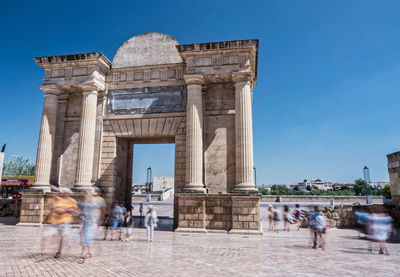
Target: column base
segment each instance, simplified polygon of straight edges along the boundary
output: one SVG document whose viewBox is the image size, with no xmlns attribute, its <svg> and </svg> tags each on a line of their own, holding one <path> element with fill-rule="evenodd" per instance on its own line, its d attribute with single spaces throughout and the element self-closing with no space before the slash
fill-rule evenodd
<svg viewBox="0 0 400 277">
<path fill-rule="evenodd" d="M 198 183 L 190 182 L 192 183 L 188 183 L 184 186 L 183 191 L 186 193 L 206 193 L 206 190 L 203 184 L 202 183 Z"/>
<path fill-rule="evenodd" d="M 31 188 L 33 190 L 39 192 L 51 192 L 51 185 L 49 184 L 38 183 L 34 183 Z"/>
<path fill-rule="evenodd" d="M 258 193 L 258 190 L 256 188 L 254 183 L 250 182 L 246 182 L 238 184 L 234 187 L 234 188 L 232 192 L 237 193 Z"/>
<path fill-rule="evenodd" d="M 78 182 L 76 183 L 75 183 L 72 189 L 74 191 L 78 192 L 87 190 L 91 190 L 93 187 L 91 182 Z"/>
</svg>

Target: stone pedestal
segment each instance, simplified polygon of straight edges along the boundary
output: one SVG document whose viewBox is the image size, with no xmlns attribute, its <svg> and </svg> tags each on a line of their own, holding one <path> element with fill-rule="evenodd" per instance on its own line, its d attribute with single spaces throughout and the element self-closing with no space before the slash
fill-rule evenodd
<svg viewBox="0 0 400 277">
<path fill-rule="evenodd" d="M 33 186 L 34 189 L 46 191 L 50 191 L 50 180 L 51 166 L 53 154 L 56 126 L 56 122 L 58 99 L 58 95 L 59 91 L 57 87 L 53 86 L 44 86 L 40 88 L 45 92 L 41 124 L 39 138 L 37 156 L 35 172 L 35 180 Z"/>
<path fill-rule="evenodd" d="M 396 153 L 389 154 L 387 155 L 388 163 L 388 167 L 390 182 L 391 195 L 392 199 L 392 203 L 400 205 L 400 152 L 394 152 Z"/>
<path fill-rule="evenodd" d="M 186 183 L 183 190 L 187 192 L 191 192 L 204 193 L 205 191 L 203 180 L 203 120 L 202 109 L 203 111 L 202 102 L 202 85 L 204 81 L 201 75 L 192 75 L 184 77 L 187 84 L 187 103 L 186 136 L 187 134 L 186 143 Z"/>
<path fill-rule="evenodd" d="M 55 194 L 51 192 L 42 192 L 35 190 L 30 191 L 22 192 L 22 198 L 20 218 L 18 225 L 40 226 L 45 223 L 47 217 L 51 211 L 52 207 L 52 203 L 51 199 Z M 81 193 L 75 193 L 70 195 L 74 199 L 78 202 L 85 195 Z M 74 224 L 79 224 L 81 219 L 77 215 L 74 219 Z"/>
<path fill-rule="evenodd" d="M 76 180 L 74 187 L 74 189 L 81 190 L 81 189 L 90 188 L 92 185 L 91 181 L 92 177 L 93 163 L 94 152 L 95 136 L 96 123 L 97 101 L 97 91 L 92 89 L 83 92 L 82 107 L 79 142 L 78 157 Z"/>
<path fill-rule="evenodd" d="M 236 150 L 236 184 L 234 188 L 234 192 L 247 192 L 251 191 L 256 192 L 254 181 L 253 150 L 253 141 L 252 118 L 252 110 L 251 103 L 252 99 L 251 82 L 251 76 L 243 74 L 233 74 L 233 78 L 235 83 L 235 128 Z"/>
<path fill-rule="evenodd" d="M 41 192 L 33 190 L 29 192 L 22 192 L 22 200 L 20 218 L 18 225 L 41 225 L 49 214 L 50 210 L 48 198 L 48 194 Z"/>
<path fill-rule="evenodd" d="M 260 219 L 260 195 L 218 194 L 207 194 L 177 193 L 176 198 L 178 208 L 174 216 L 178 218 L 177 227 L 176 232 L 225 232 L 241 234 L 262 234 Z"/>
</svg>

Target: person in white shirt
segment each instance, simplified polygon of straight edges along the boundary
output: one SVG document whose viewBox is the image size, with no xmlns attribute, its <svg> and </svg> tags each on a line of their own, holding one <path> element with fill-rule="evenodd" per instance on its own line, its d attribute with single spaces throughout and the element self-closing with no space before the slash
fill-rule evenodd
<svg viewBox="0 0 400 277">
<path fill-rule="evenodd" d="M 154 232 L 154 228 L 157 227 L 157 221 L 158 223 L 157 215 L 152 206 L 150 205 L 148 208 L 148 210 L 145 217 L 144 224 L 147 230 L 147 240 L 148 242 L 152 242 L 153 240 Z"/>
</svg>

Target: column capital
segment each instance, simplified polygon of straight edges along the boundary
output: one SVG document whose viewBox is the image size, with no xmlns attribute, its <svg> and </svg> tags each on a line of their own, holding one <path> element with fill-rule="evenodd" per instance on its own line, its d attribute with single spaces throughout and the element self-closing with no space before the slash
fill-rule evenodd
<svg viewBox="0 0 400 277">
<path fill-rule="evenodd" d="M 83 96 L 87 96 L 92 94 L 97 95 L 98 95 L 98 91 L 93 89 L 86 89 L 82 91 Z"/>
<path fill-rule="evenodd" d="M 246 83 L 250 82 L 251 83 L 253 82 L 253 78 L 252 78 L 251 74 L 247 73 L 241 73 L 237 72 L 239 73 L 232 73 L 232 78 L 236 85 L 237 84 L 242 83 Z"/>
<path fill-rule="evenodd" d="M 79 88 L 85 93 L 86 92 L 92 92 L 96 91 L 97 94 L 100 91 L 104 90 L 104 87 L 100 84 L 97 82 L 87 82 L 89 83 L 78 84 Z"/>
<path fill-rule="evenodd" d="M 185 75 L 183 76 L 185 81 L 187 85 L 201 85 L 205 83 L 204 76 L 201 74 L 196 74 L 194 75 Z"/>
<path fill-rule="evenodd" d="M 46 94 L 44 95 L 53 95 L 57 96 L 63 92 L 62 89 L 55 85 L 43 85 L 41 86 L 38 87 Z"/>
</svg>

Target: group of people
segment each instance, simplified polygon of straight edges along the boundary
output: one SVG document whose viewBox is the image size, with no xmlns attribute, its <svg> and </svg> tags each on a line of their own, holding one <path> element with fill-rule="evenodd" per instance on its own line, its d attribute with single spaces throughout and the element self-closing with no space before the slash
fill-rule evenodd
<svg viewBox="0 0 400 277">
<path fill-rule="evenodd" d="M 111 212 L 111 216 L 108 214 L 105 215 L 105 227 L 104 240 L 106 240 L 110 227 L 111 229 L 111 241 L 115 239 L 118 234 L 118 240 L 122 240 L 123 229 L 125 229 L 125 237 L 124 241 L 128 242 L 131 241 L 132 231 L 133 226 L 134 228 L 134 221 L 132 215 L 131 209 L 127 209 L 124 202 L 114 201 L 112 210 Z"/>
<path fill-rule="evenodd" d="M 116 239 L 116 234 L 118 235 L 118 239 L 122 240 L 123 229 L 125 229 L 125 237 L 124 241 L 128 242 L 132 240 L 132 230 L 134 227 L 134 221 L 131 209 L 126 209 L 124 202 L 114 201 L 113 208 L 111 214 L 111 216 L 107 215 L 105 217 L 105 227 L 104 240 L 106 240 L 110 227 L 111 229 L 111 241 Z M 147 231 L 147 241 L 152 243 L 154 235 L 154 229 L 157 225 L 158 220 L 157 215 L 152 205 L 148 205 L 148 210 L 145 216 L 144 222 L 144 226 Z M 143 207 L 141 203 L 140 208 L 140 212 L 142 212 Z"/>
<path fill-rule="evenodd" d="M 297 227 L 298 232 L 301 225 L 301 213 L 300 208 L 298 204 L 296 204 L 295 209 L 291 212 L 288 206 L 284 206 L 284 210 L 282 216 L 282 218 L 279 211 L 276 205 L 269 205 L 268 207 L 268 211 L 269 231 L 278 232 L 279 232 L 278 225 L 279 221 L 283 221 L 283 230 L 289 232 L 290 230 L 290 225 L 294 223 Z M 283 220 L 280 219 L 283 218 Z"/>
<path fill-rule="evenodd" d="M 325 249 L 326 245 L 326 241 L 327 221 L 323 213 L 318 211 L 318 207 L 316 206 L 313 211 L 308 211 L 308 212 L 300 210 L 300 206 L 296 204 L 294 209 L 291 211 L 287 205 L 284 206 L 282 216 L 280 214 L 279 210 L 276 205 L 269 205 L 268 209 L 269 231 L 278 232 L 278 223 L 282 221 L 283 223 L 283 231 L 290 231 L 290 227 L 292 224 L 297 226 L 297 231 L 299 231 L 302 224 L 303 219 L 307 219 L 308 225 L 310 229 L 313 244 L 312 248 L 315 249 L 320 248 Z"/>
<path fill-rule="evenodd" d="M 318 206 L 315 206 L 313 210 L 309 211 L 301 211 L 297 203 L 291 212 L 288 206 L 284 206 L 282 216 L 276 205 L 269 205 L 268 209 L 269 231 L 278 232 L 278 222 L 283 221 L 283 231 L 289 231 L 291 224 L 295 224 L 298 231 L 303 222 L 301 221 L 307 222 L 310 230 L 312 241 L 312 248 L 315 249 L 321 248 L 326 249 L 326 239 L 328 224 L 328 222 L 323 212 L 320 211 Z M 366 238 L 369 240 L 368 251 L 372 251 L 372 242 L 379 242 L 379 254 L 384 254 L 388 255 L 389 253 L 385 243 L 391 234 L 396 234 L 396 231 L 392 223 L 393 219 L 388 214 L 382 213 L 377 213 L 357 212 L 356 210 L 355 214 L 360 232 L 366 234 Z"/>
<path fill-rule="evenodd" d="M 72 224 L 78 223 L 77 218 L 79 218 L 79 232 L 82 249 L 78 263 L 84 263 L 86 259 L 92 257 L 91 244 L 99 225 L 105 224 L 104 240 L 106 240 L 109 229 L 111 227 L 111 240 L 117 239 L 122 240 L 123 229 L 125 229 L 125 234 L 124 241 L 128 242 L 132 240 L 132 230 L 134 226 L 134 221 L 130 205 L 126 207 L 124 202 L 115 201 L 110 215 L 106 214 L 103 219 L 105 212 L 106 204 L 104 200 L 100 195 L 100 190 L 95 187 L 83 190 L 83 195 L 78 202 L 72 196 L 72 191 L 67 188 L 52 188 L 55 192 L 49 195 L 46 205 L 52 207 L 50 213 L 44 221 L 47 224 L 42 233 L 41 248 L 41 261 L 45 256 L 51 239 L 55 237 L 59 239 L 57 243 L 57 251 L 53 258 L 60 258 L 65 244 L 69 240 L 70 243 L 74 238 L 70 230 Z M 148 206 L 148 210 L 145 216 L 144 225 L 147 230 L 147 241 L 152 243 L 154 235 L 154 229 L 157 225 L 158 220 L 157 215 L 152 206 Z"/>
</svg>

